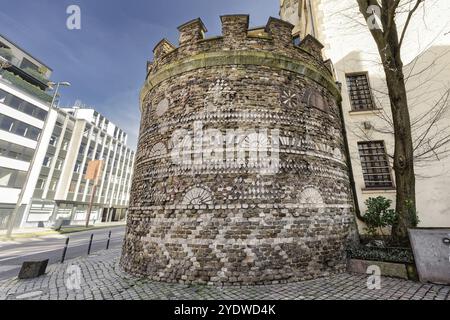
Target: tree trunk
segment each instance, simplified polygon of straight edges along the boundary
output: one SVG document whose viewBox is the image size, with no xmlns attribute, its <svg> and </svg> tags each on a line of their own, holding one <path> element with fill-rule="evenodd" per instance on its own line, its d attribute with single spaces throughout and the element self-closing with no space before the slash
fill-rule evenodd
<svg viewBox="0 0 450 320">
<path fill-rule="evenodd" d="M 396 187 L 396 211 L 399 216 L 398 222 L 394 225 L 392 234 L 394 242 L 401 244 L 408 243 L 408 234 L 407 229 L 414 226 L 413 219 L 411 215 L 411 209 L 415 207 L 415 178 L 413 158 L 413 146 L 411 130 L 410 117 L 408 107 L 407 98 L 403 73 L 401 69 L 394 72 L 386 71 L 386 77 L 391 104 L 391 108 L 393 120 L 395 141 L 394 164 Z"/>
<path fill-rule="evenodd" d="M 399 216 L 398 222 L 394 225 L 392 234 L 394 242 L 400 244 L 404 244 L 408 243 L 408 228 L 412 227 L 414 223 L 410 211 L 411 207 L 415 209 L 415 178 L 413 153 L 414 153 L 411 128 L 410 116 L 408 106 L 407 94 L 403 70 L 403 63 L 401 59 L 401 53 L 396 26 L 394 21 L 391 31 L 390 29 L 386 40 L 385 47 L 380 49 L 380 55 L 384 67 L 390 100 L 394 132 L 395 147 L 394 154 L 394 166 L 396 185 L 396 211 Z"/>
<path fill-rule="evenodd" d="M 403 63 L 401 57 L 401 45 L 395 20 L 395 12 L 399 3 L 389 0 L 382 0 L 381 8 L 376 0 L 357 0 L 361 12 L 365 19 L 369 19 L 373 13 L 367 9 L 371 6 L 379 7 L 381 12 L 381 21 L 383 29 L 375 28 L 371 28 L 371 33 L 376 43 L 385 73 L 391 108 L 394 131 L 395 146 L 394 155 L 394 166 L 396 185 L 396 211 L 399 216 L 397 223 L 393 226 L 392 235 L 394 242 L 401 244 L 408 244 L 408 228 L 415 226 L 415 217 L 410 213 L 415 212 L 416 205 L 415 190 L 415 178 L 413 152 L 414 153 L 411 129 L 411 125 L 405 81 L 403 71 Z"/>
</svg>

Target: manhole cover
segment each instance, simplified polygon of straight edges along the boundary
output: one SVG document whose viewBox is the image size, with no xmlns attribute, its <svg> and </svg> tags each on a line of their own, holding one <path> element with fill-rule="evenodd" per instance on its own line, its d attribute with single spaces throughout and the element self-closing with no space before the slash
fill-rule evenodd
<svg viewBox="0 0 450 320">
<path fill-rule="evenodd" d="M 16 299 L 19 300 L 31 299 L 39 296 L 43 294 L 45 292 L 41 291 L 32 291 L 34 292 L 30 292 L 22 294 L 18 296 L 16 296 Z"/>
</svg>

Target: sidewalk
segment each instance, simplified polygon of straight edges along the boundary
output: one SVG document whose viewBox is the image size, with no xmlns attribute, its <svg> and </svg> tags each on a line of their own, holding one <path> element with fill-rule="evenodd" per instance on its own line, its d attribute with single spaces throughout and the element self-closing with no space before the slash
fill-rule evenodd
<svg viewBox="0 0 450 320">
<path fill-rule="evenodd" d="M 347 273 L 335 275 L 326 278 L 296 283 L 241 287 L 237 286 L 229 287 L 220 287 L 161 283 L 142 278 L 131 276 L 123 272 L 118 265 L 121 249 L 115 249 L 108 251 L 101 251 L 88 257 L 81 257 L 64 263 L 50 266 L 46 275 L 32 280 L 19 280 L 15 278 L 0 282 L 0 300 L 169 300 L 228 300 L 232 299 L 245 300 L 347 300 L 450 300 L 450 287 L 446 286 L 426 284 L 391 278 L 381 278 L 381 290 L 368 290 L 367 285 L 367 276 Z"/>
<path fill-rule="evenodd" d="M 84 226 L 69 226 L 63 227 L 60 231 L 56 231 L 50 228 L 27 228 L 17 229 L 13 230 L 12 236 L 12 240 L 17 239 L 33 238 L 53 235 L 57 235 L 71 233 L 93 230 L 120 226 L 124 226 L 127 224 L 124 222 L 111 222 L 107 223 L 98 223 L 93 226 L 89 226 L 89 229 Z M 6 230 L 0 230 L 0 241 L 5 241 L 9 240 L 6 236 Z"/>
</svg>

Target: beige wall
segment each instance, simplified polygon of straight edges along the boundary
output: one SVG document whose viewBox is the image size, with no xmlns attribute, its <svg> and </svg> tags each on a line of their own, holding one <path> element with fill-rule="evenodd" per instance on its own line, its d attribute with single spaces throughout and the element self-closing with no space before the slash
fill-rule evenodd
<svg viewBox="0 0 450 320">
<path fill-rule="evenodd" d="M 311 13 L 317 11 L 317 6 L 318 2 L 313 0 L 280 0 L 280 15 L 281 19 L 285 20 L 291 23 L 295 26 L 293 32 L 294 35 L 299 34 L 302 39 L 305 35 L 310 34 L 317 37 L 317 23 L 316 16 Z"/>
<path fill-rule="evenodd" d="M 342 84 L 344 117 L 346 124 L 354 174 L 361 212 L 365 211 L 364 201 L 368 198 L 381 195 L 395 200 L 395 190 L 370 191 L 365 188 L 357 145 L 357 141 L 374 140 L 384 140 L 389 153 L 393 154 L 393 134 L 380 132 L 391 129 L 383 118 L 390 115 L 390 109 L 383 69 L 379 62 L 378 52 L 367 27 L 357 23 L 358 18 L 362 24 L 355 0 L 315 0 L 315 14 L 317 22 L 317 37 L 325 46 L 324 52 L 325 58 L 331 58 L 334 63 L 337 77 Z M 415 137 L 421 134 L 420 124 L 429 124 L 430 110 L 450 87 L 450 23 L 448 17 L 450 13 L 450 1 L 438 0 L 427 6 L 425 14 L 419 12 L 416 18 L 412 20 L 410 30 L 405 39 L 402 54 L 405 64 L 405 76 L 412 75 L 407 82 L 409 104 L 413 120 L 422 119 L 414 129 Z M 417 203 L 422 227 L 450 227 L 450 157 L 440 157 L 416 163 L 417 187 Z M 368 72 L 375 102 L 380 111 L 351 112 L 345 74 L 355 72 Z M 450 113 L 447 109 L 439 126 L 445 135 L 450 136 L 450 129 L 444 127 L 450 126 Z M 362 123 L 369 121 L 375 129 L 365 130 Z M 405 18 L 400 16 L 397 20 L 401 23 Z M 436 133 L 432 135 L 436 139 Z"/>
</svg>

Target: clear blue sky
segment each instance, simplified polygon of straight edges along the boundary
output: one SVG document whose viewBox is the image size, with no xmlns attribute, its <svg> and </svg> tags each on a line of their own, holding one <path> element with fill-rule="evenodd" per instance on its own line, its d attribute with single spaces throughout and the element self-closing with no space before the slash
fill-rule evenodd
<svg viewBox="0 0 450 320">
<path fill-rule="evenodd" d="M 73 85 L 62 92 L 61 105 L 72 104 L 78 99 L 87 105 L 92 106 L 129 133 L 129 144 L 135 147 L 139 126 L 138 95 L 145 76 L 146 61 L 152 59 L 152 48 L 164 36 L 176 45 L 178 41 L 177 26 L 194 18 L 201 17 L 208 29 L 208 36 L 220 34 L 220 15 L 238 13 L 250 14 L 250 26 L 265 25 L 269 16 L 278 16 L 279 0 L 80 0 L 0 0 L 0 32 L 46 64 L 54 70 L 52 80 L 61 81 L 70 81 Z M 81 30 L 67 30 L 66 25 L 67 16 L 66 8 L 72 4 L 80 5 L 81 11 Z"/>
</svg>

